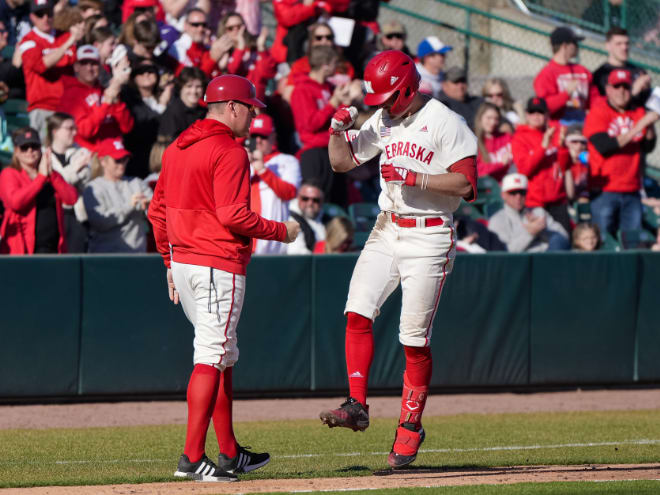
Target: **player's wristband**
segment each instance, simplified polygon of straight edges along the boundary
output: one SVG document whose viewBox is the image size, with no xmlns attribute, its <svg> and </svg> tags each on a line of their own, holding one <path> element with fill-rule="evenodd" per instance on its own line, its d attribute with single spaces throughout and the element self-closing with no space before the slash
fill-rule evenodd
<svg viewBox="0 0 660 495">
<path fill-rule="evenodd" d="M 345 131 L 337 130 L 336 130 L 331 127 L 330 129 L 329 127 L 329 134 L 331 135 L 338 136 L 342 136 L 344 132 Z"/>
</svg>

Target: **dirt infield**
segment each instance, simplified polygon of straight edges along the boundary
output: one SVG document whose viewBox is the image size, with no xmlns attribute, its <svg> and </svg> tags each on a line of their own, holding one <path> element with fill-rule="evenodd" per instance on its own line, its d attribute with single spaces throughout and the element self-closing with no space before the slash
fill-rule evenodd
<svg viewBox="0 0 660 495">
<path fill-rule="evenodd" d="M 643 465 L 535 466 L 507 467 L 483 469 L 414 469 L 376 472 L 373 476 L 341 478 L 248 480 L 236 483 L 205 483 L 181 482 L 126 485 L 0 489 L 0 495 L 106 495 L 221 494 L 258 493 L 279 491 L 296 492 L 407 487 L 429 487 L 480 484 L 506 484 L 527 482 L 640 480 L 660 480 L 660 463 Z M 660 409 L 660 389 L 572 391 L 525 394 L 500 393 L 496 394 L 435 395 L 429 397 L 425 411 L 426 415 L 449 415 L 467 413 L 504 413 Z M 184 401 L 104 403 L 52 405 L 0 406 L 0 429 L 17 428 L 35 429 L 172 424 L 186 424 L 186 405 Z M 341 398 L 281 399 L 235 401 L 234 416 L 236 421 L 246 421 L 317 418 L 321 409 L 341 403 Z M 369 399 L 371 417 L 397 417 L 399 412 L 399 397 L 374 398 Z"/>
<path fill-rule="evenodd" d="M 201 483 L 191 482 L 169 483 L 157 483 L 134 485 L 84 486 L 72 487 L 44 487 L 0 490 L 1 495 L 140 495 L 189 494 L 193 495 L 214 494 L 262 493 L 281 491 L 291 493 L 317 491 L 344 490 L 369 490 L 381 488 L 412 487 L 430 487 L 487 484 L 508 484 L 524 482 L 590 481 L 640 480 L 660 480 L 660 464 L 638 465 L 538 466 L 529 466 L 460 470 L 444 470 L 412 469 L 394 472 L 388 471 L 365 477 L 336 478 L 255 480 L 232 483 Z"/>
<path fill-rule="evenodd" d="M 660 388 L 654 389 L 571 391 L 517 394 L 509 393 L 457 394 L 430 395 L 425 408 L 425 415 L 429 416 L 471 413 L 489 414 L 500 413 L 550 412 L 660 409 Z M 175 424 L 185 424 L 187 416 L 185 401 L 159 401 L 152 402 L 97 403 L 50 405 L 0 406 L 0 429 L 82 428 L 90 427 Z M 322 409 L 339 405 L 344 398 L 316 398 L 304 399 L 237 400 L 234 404 L 234 421 L 251 421 L 288 419 L 292 420 L 317 418 Z M 370 417 L 396 418 L 399 413 L 399 397 L 369 397 Z"/>
</svg>

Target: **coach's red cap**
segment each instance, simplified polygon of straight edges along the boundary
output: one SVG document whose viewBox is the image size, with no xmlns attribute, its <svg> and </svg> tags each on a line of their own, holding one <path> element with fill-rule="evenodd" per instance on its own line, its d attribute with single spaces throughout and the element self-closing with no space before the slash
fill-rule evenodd
<svg viewBox="0 0 660 495">
<path fill-rule="evenodd" d="M 110 156 L 115 160 L 119 160 L 127 156 L 129 156 L 132 154 L 127 150 L 126 150 L 121 139 L 107 139 L 102 142 L 99 146 L 97 150 L 99 157 Z"/>
<path fill-rule="evenodd" d="M 263 136 L 268 137 L 273 133 L 274 129 L 273 120 L 269 115 L 265 114 L 260 114 L 255 117 L 252 121 L 250 126 L 249 133 Z"/>
<path fill-rule="evenodd" d="M 610 72 L 608 79 L 608 84 L 611 85 L 623 84 L 632 85 L 632 79 L 630 71 L 623 69 L 615 69 Z"/>
</svg>

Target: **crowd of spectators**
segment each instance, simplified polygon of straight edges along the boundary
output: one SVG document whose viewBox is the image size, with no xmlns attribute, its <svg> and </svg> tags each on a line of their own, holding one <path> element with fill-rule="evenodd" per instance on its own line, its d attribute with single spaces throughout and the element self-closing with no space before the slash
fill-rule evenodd
<svg viewBox="0 0 660 495">
<path fill-rule="evenodd" d="M 1 226 L 0 252 L 14 254 L 56 252 L 146 252 L 153 246 L 145 213 L 159 174 L 162 153 L 189 125 L 205 116 L 204 88 L 210 79 L 224 73 L 250 78 L 268 108 L 254 119 L 245 146 L 251 162 L 251 208 L 267 218 L 280 221 L 292 218 L 302 223 L 302 235 L 290 245 L 257 240 L 252 247 L 255 254 L 299 254 L 344 252 L 359 248 L 359 223 L 348 214 L 355 203 L 375 203 L 380 188 L 377 162 L 368 163 L 347 174 L 335 174 L 330 167 L 327 148 L 329 121 L 338 107 L 353 105 L 359 108 L 358 124 L 368 118 L 371 110 L 363 104 L 362 72 L 369 59 L 383 50 L 400 50 L 414 58 L 421 79 L 420 90 L 441 101 L 464 118 L 478 137 L 478 176 L 489 188 L 468 211 L 457 211 L 459 249 L 470 252 L 504 249 L 514 252 L 574 249 L 584 251 L 597 249 L 623 232 L 644 229 L 644 211 L 660 212 L 660 201 L 646 194 L 643 184 L 645 157 L 656 145 L 653 125 L 660 116 L 644 107 L 652 92 L 650 75 L 629 61 L 629 38 L 626 30 L 613 25 L 606 37 L 607 60 L 593 72 L 574 62 L 582 38 L 566 25 L 555 29 L 549 39 L 553 57 L 533 79 L 534 96 L 527 101 L 513 99 L 505 77 L 489 77 L 478 91 L 468 92 L 469 73 L 458 65 L 446 66 L 453 48 L 432 34 L 413 47 L 408 47 L 408 28 L 399 19 L 377 24 L 379 2 L 351 0 L 273 0 L 276 29 L 271 33 L 261 22 L 261 0 L 127 0 L 123 1 L 77 0 L 5 0 L 0 2 L 0 99 L 26 99 L 30 124 L 8 135 L 3 121 L 0 149 L 12 153 L 11 163 L 0 173 Z"/>
</svg>

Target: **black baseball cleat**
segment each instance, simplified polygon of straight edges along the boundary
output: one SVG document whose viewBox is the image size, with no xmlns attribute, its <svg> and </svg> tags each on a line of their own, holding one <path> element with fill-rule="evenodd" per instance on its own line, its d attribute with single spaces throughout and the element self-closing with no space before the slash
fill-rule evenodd
<svg viewBox="0 0 660 495">
<path fill-rule="evenodd" d="M 220 452 L 218 459 L 218 466 L 222 469 L 230 473 L 238 474 L 241 473 L 247 473 L 267 465 L 270 460 L 270 455 L 267 453 L 257 453 L 251 452 L 242 446 L 238 445 L 237 448 L 237 456 L 230 458 Z"/>
<path fill-rule="evenodd" d="M 196 481 L 213 482 L 233 482 L 238 481 L 237 475 L 219 468 L 204 454 L 198 462 L 191 463 L 187 455 L 182 454 L 178 464 L 177 470 L 173 475 L 177 477 L 188 478 Z"/>
<path fill-rule="evenodd" d="M 364 407 L 360 402 L 350 396 L 338 409 L 324 411 L 320 413 L 320 418 L 323 424 L 327 424 L 330 428 L 337 427 L 344 427 L 352 429 L 354 431 L 365 431 L 369 425 L 369 421 L 368 406 Z"/>
</svg>

